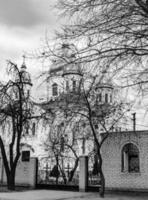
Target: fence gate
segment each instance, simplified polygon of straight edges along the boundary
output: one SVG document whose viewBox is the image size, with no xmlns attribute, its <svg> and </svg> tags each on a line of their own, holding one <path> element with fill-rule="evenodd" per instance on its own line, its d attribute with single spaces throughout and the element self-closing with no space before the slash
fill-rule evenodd
<svg viewBox="0 0 148 200">
<path fill-rule="evenodd" d="M 48 188 L 53 188 L 55 187 L 62 188 L 62 186 L 68 187 L 72 186 L 78 189 L 79 179 L 79 161 L 77 167 L 71 180 L 70 181 L 71 175 L 72 173 L 76 163 L 76 159 L 68 157 L 68 158 L 63 157 L 63 158 L 54 157 L 52 158 L 42 158 L 38 160 L 38 168 L 37 183 L 37 187 L 40 188 L 47 188 L 48 185 Z"/>
</svg>

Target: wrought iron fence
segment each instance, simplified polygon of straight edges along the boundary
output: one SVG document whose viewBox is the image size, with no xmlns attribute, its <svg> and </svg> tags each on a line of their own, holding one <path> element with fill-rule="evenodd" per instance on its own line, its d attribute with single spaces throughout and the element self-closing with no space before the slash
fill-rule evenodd
<svg viewBox="0 0 148 200">
<path fill-rule="evenodd" d="M 62 173 L 58 166 L 57 170 L 56 167 L 56 162 L 50 159 L 47 159 L 43 160 L 39 160 L 38 171 L 37 183 L 39 184 L 56 185 L 73 185 L 78 186 L 79 184 L 79 165 L 73 176 L 72 181 L 69 182 L 68 179 L 69 179 L 72 168 L 72 165 L 70 166 L 66 164 L 65 163 L 66 167 L 62 168 L 63 171 L 63 175 Z M 100 184 L 100 176 L 96 169 L 94 157 L 94 155 L 93 154 L 90 158 L 89 156 L 88 169 L 88 186 L 99 186 Z M 66 184 L 64 181 L 64 177 L 65 175 L 66 180 Z M 55 167 L 55 170 L 52 169 L 54 169 Z M 58 173 L 57 171 L 58 169 Z"/>
<path fill-rule="evenodd" d="M 89 156 L 88 163 L 88 186 L 99 186 L 100 184 L 100 175 L 98 169 L 98 165 L 96 157 L 96 155 L 97 154 L 93 153 Z"/>
<path fill-rule="evenodd" d="M 76 170 L 72 179 L 73 180 L 69 182 L 68 180 L 72 169 L 69 165 L 66 167 L 62 168 L 62 172 L 61 171 L 60 169 L 55 167 L 56 165 L 56 163 L 52 161 L 50 160 L 52 159 L 47 159 L 43 161 L 43 159 L 41 160 L 39 160 L 38 168 L 38 172 L 37 183 L 40 184 L 58 185 L 66 184 L 68 185 L 78 185 L 79 181 L 79 168 Z M 67 179 L 66 183 L 64 181 L 64 177 Z M 63 172 L 63 175 L 62 173 Z"/>
</svg>

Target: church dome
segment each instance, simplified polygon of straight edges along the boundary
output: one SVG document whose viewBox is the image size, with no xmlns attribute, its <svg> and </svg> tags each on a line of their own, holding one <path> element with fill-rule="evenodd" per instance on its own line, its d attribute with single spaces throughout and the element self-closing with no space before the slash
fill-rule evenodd
<svg viewBox="0 0 148 200">
<path fill-rule="evenodd" d="M 77 56 L 77 52 L 74 46 L 75 45 L 69 44 L 63 44 L 62 47 L 64 53 L 65 54 L 63 55 L 67 57 L 68 61 L 67 65 L 64 66 L 63 76 L 71 74 L 79 75 L 82 76 L 82 75 L 79 63 L 76 63 Z"/>
<path fill-rule="evenodd" d="M 76 63 L 77 56 L 77 52 L 75 46 L 72 44 L 64 43 L 61 45 L 62 55 L 66 62 L 65 63 L 63 70 L 63 76 L 73 74 L 82 76 L 82 75 L 79 63 Z"/>
<path fill-rule="evenodd" d="M 75 65 L 77 64 L 70 64 L 72 65 L 68 65 L 64 66 L 63 75 L 63 76 L 73 74 L 73 75 L 77 75 L 82 76 L 82 73 L 79 67 L 77 66 Z"/>
<path fill-rule="evenodd" d="M 98 103 L 101 104 L 112 104 L 114 101 L 113 96 L 114 98 L 114 87 L 111 79 L 109 75 L 106 70 L 103 70 L 100 74 L 100 76 L 96 84 L 95 89 L 96 94 L 97 92 L 98 98 Z"/>
<path fill-rule="evenodd" d="M 62 74 L 62 76 L 73 74 L 78 75 L 82 75 L 80 67 L 78 63 L 76 63 L 77 56 L 77 52 L 75 46 L 73 44 L 69 44 L 65 42 L 66 43 L 59 44 L 55 47 L 57 52 L 57 55 L 59 56 L 55 56 L 53 60 L 52 58 L 52 64 L 51 64 L 49 73 L 52 75 L 55 75 Z"/>
<path fill-rule="evenodd" d="M 51 63 L 49 72 L 50 76 L 52 76 L 61 75 L 63 72 L 63 66 L 60 66 L 60 63 L 56 60 L 52 60 L 52 65 Z"/>
<path fill-rule="evenodd" d="M 107 74 L 106 70 L 105 70 L 101 72 L 101 76 L 100 76 L 97 84 L 96 85 L 96 89 L 101 88 L 107 88 L 112 90 L 113 88 L 114 90 L 113 84 L 111 78 L 110 79 L 108 72 Z"/>
</svg>

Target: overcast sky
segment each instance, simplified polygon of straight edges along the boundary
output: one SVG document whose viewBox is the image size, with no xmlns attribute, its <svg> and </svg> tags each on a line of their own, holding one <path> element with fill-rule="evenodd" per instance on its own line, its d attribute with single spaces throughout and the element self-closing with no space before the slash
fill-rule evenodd
<svg viewBox="0 0 148 200">
<path fill-rule="evenodd" d="M 52 13 L 50 7 L 57 0 L 0 0 L 0 73 L 0 79 L 4 78 L 4 72 L 6 68 L 6 60 L 10 60 L 17 63 L 20 66 L 22 62 L 22 55 L 26 52 L 30 52 L 35 50 L 41 47 L 42 42 L 45 37 L 46 30 L 50 34 L 54 33 L 54 29 L 58 23 L 55 18 L 56 14 Z M 46 89 L 42 87 L 36 89 L 38 83 L 35 79 L 35 75 L 39 70 L 39 65 L 34 61 L 26 60 L 27 67 L 32 76 L 34 80 L 34 85 L 33 94 L 36 94 L 36 90 L 43 97 L 42 93 L 46 94 Z"/>
<path fill-rule="evenodd" d="M 1 73 L 6 66 L 6 60 L 10 59 L 15 62 L 20 64 L 22 60 L 22 56 L 24 52 L 29 52 L 39 48 L 42 42 L 40 42 L 44 39 L 45 33 L 48 29 L 48 32 L 53 32 L 55 24 L 56 24 L 54 16 L 50 9 L 50 5 L 51 6 L 55 0 L 0 0 L 0 61 Z M 31 69 L 35 67 L 29 65 L 29 70 L 32 71 Z M 1 78 L 2 72 L 0 76 Z"/>
</svg>

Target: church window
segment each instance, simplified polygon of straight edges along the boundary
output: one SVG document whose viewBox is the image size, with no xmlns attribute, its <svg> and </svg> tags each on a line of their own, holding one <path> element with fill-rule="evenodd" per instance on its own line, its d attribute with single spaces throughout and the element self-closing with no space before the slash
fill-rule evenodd
<svg viewBox="0 0 148 200">
<path fill-rule="evenodd" d="M 66 91 L 69 91 L 69 83 L 67 79 L 66 84 Z"/>
<path fill-rule="evenodd" d="M 73 80 L 73 92 L 77 91 L 76 90 L 76 80 Z"/>
<path fill-rule="evenodd" d="M 98 97 L 100 103 L 101 101 L 102 103 L 102 95 L 103 94 L 99 93 L 99 99 Z"/>
<path fill-rule="evenodd" d="M 105 94 L 105 103 L 108 103 L 108 94 Z"/>
<path fill-rule="evenodd" d="M 52 94 L 53 96 L 57 96 L 58 94 L 58 86 L 55 82 L 52 86 Z"/>
<path fill-rule="evenodd" d="M 18 92 L 15 92 L 15 99 L 18 99 Z"/>
<path fill-rule="evenodd" d="M 36 126 L 35 122 L 33 122 L 32 127 L 32 134 L 34 137 L 35 133 Z"/>
<path fill-rule="evenodd" d="M 112 93 L 110 96 L 110 101 L 112 104 Z"/>
<path fill-rule="evenodd" d="M 29 99 L 30 95 L 30 90 L 27 90 L 27 96 Z"/>
<path fill-rule="evenodd" d="M 133 143 L 129 143 L 125 145 L 122 150 L 122 172 L 137 173 L 140 171 L 139 155 L 139 151 L 136 145 L 132 144 Z"/>
</svg>

